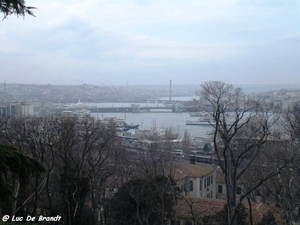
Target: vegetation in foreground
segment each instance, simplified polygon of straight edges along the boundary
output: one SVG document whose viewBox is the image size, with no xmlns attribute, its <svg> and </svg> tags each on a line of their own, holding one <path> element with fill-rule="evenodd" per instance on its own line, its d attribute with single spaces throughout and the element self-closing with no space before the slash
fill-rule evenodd
<svg viewBox="0 0 300 225">
<path fill-rule="evenodd" d="M 105 123 L 89 116 L 84 118 L 59 115 L 56 116 L 1 120 L 0 133 L 0 155 L 1 193 L 0 206 L 2 214 L 23 216 L 30 215 L 61 215 L 64 219 L 65 224 L 118 224 L 130 221 L 134 224 L 148 224 L 157 223 L 162 224 L 177 217 L 175 212 L 176 198 L 181 194 L 174 183 L 174 174 L 178 161 L 174 155 L 174 143 L 168 137 L 160 148 L 154 146 L 147 154 L 138 154 L 126 151 L 116 139 L 116 128 L 114 122 Z M 253 201 L 251 197 L 258 187 L 268 190 L 273 200 L 280 208 L 284 222 L 289 223 L 300 217 L 293 212 L 299 202 L 299 173 L 300 103 L 295 103 L 286 109 L 261 101 L 248 100 L 241 92 L 223 83 L 205 83 L 201 93 L 211 105 L 210 112 L 215 121 L 213 141 L 219 164 L 225 175 L 228 190 L 226 211 L 206 220 L 217 220 L 220 215 L 227 220 L 227 224 L 239 224 L 239 211 L 236 203 L 245 199 Z M 245 186 L 241 199 L 236 199 L 237 182 L 241 177 Z M 234 120 L 228 125 L 227 112 L 234 112 Z M 288 136 L 283 140 L 281 135 L 274 135 L 282 131 Z M 276 141 L 276 145 L 269 147 L 269 141 Z M 189 148 L 187 140 L 185 148 Z"/>
</svg>

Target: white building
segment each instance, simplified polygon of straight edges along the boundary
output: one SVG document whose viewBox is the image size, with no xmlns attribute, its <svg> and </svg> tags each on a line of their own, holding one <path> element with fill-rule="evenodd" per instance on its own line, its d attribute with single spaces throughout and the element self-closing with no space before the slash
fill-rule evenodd
<svg viewBox="0 0 300 225">
<path fill-rule="evenodd" d="M 184 161 L 181 166 L 176 172 L 175 179 L 182 192 L 183 195 L 188 197 L 211 198 L 216 198 L 216 175 L 214 166 L 210 164 L 200 163 L 190 164 L 189 161 Z"/>
<path fill-rule="evenodd" d="M 15 105 L 15 117 L 26 117 L 33 116 L 34 114 L 34 106 L 32 105 L 27 104 L 23 103 L 19 103 L 21 104 Z"/>
</svg>

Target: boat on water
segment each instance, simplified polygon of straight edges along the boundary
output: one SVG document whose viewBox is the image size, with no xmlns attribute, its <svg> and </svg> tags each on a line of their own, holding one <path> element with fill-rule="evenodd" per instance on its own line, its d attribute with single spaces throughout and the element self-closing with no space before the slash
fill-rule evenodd
<svg viewBox="0 0 300 225">
<path fill-rule="evenodd" d="M 189 113 L 190 117 L 200 117 L 209 116 L 209 113 L 207 112 L 202 111 L 200 112 L 191 112 Z"/>
<path fill-rule="evenodd" d="M 196 121 L 188 120 L 186 121 L 186 125 L 209 125 L 213 126 L 217 124 L 216 123 L 214 119 L 210 116 L 204 116 L 206 117 L 201 117 L 197 120 Z M 229 117 L 226 121 L 226 125 L 228 126 L 229 124 L 229 126 L 233 124 L 233 122 Z"/>
<path fill-rule="evenodd" d="M 179 133 L 175 131 L 173 132 L 167 128 L 162 127 L 158 129 L 155 128 L 138 130 L 136 131 L 136 135 L 137 139 L 157 140 L 164 140 L 168 139 L 173 140 L 178 139 L 179 135 Z"/>
<path fill-rule="evenodd" d="M 201 118 L 195 121 L 190 120 L 186 121 L 186 125 L 213 125 L 211 126 L 215 125 L 215 121 L 211 118 Z"/>
<path fill-rule="evenodd" d="M 138 124 L 129 124 L 125 122 L 125 119 L 123 119 L 115 117 L 106 117 L 108 118 L 104 118 L 101 120 L 107 123 L 110 121 L 113 121 L 116 125 L 117 132 L 118 131 L 127 131 L 131 129 L 138 129 L 140 125 Z"/>
<path fill-rule="evenodd" d="M 138 129 L 140 125 L 138 123 L 137 125 L 133 124 L 128 124 L 125 122 L 123 122 L 123 126 L 124 128 L 133 129 Z"/>
</svg>

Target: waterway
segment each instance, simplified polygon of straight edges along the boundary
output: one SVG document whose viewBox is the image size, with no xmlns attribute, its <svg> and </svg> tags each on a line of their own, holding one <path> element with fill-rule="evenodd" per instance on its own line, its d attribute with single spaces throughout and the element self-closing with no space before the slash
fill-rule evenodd
<svg viewBox="0 0 300 225">
<path fill-rule="evenodd" d="M 197 117 L 190 117 L 189 113 L 185 112 L 179 113 L 170 112 L 170 110 L 166 111 L 162 111 L 154 112 L 146 113 L 148 112 L 134 113 L 92 113 L 92 116 L 102 119 L 108 117 L 115 117 L 120 119 L 124 119 L 129 124 L 138 124 L 140 125 L 139 129 L 164 128 L 172 128 L 174 131 L 179 133 L 179 137 L 183 137 L 185 130 L 186 130 L 190 133 L 191 137 L 208 137 L 212 130 L 212 127 L 208 125 L 198 126 L 185 125 L 187 120 L 197 120 Z M 83 107 L 131 107 L 133 103 L 119 103 L 111 102 L 109 103 L 80 103 L 70 104 L 73 106 L 77 106 L 78 108 Z M 162 103 L 150 103 L 138 103 L 141 107 L 146 106 L 152 107 L 155 106 L 163 106 Z M 190 100 L 194 97 L 182 97 L 186 100 Z"/>
<path fill-rule="evenodd" d="M 161 128 L 173 128 L 174 132 L 178 132 L 180 136 L 178 137 L 183 137 L 185 130 L 186 130 L 190 133 L 191 137 L 208 137 L 210 132 L 212 131 L 212 127 L 208 125 L 200 126 L 196 126 L 186 125 L 186 120 L 197 120 L 197 117 L 190 117 L 188 113 L 166 113 L 158 112 L 156 113 L 99 113 L 92 113 L 92 115 L 100 119 L 107 117 L 114 117 L 122 119 L 125 119 L 128 124 L 140 124 L 140 129 Z"/>
</svg>

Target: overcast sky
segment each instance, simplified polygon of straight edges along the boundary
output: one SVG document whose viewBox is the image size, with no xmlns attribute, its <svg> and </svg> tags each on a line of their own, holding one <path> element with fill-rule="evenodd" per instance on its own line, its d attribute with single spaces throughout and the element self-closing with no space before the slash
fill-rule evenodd
<svg viewBox="0 0 300 225">
<path fill-rule="evenodd" d="M 78 84 L 87 83 L 99 85 L 150 84 L 168 84 L 171 78 L 174 84 L 197 84 L 209 80 L 220 80 L 234 84 L 261 84 L 300 83 L 300 0 L 294 0 L 62 0 L 26 0 L 27 5 L 38 7 L 34 12 L 36 17 L 26 16 L 24 20 L 22 17 L 11 16 L 0 23 L 0 79 L 8 83 L 65 84 Z"/>
</svg>

